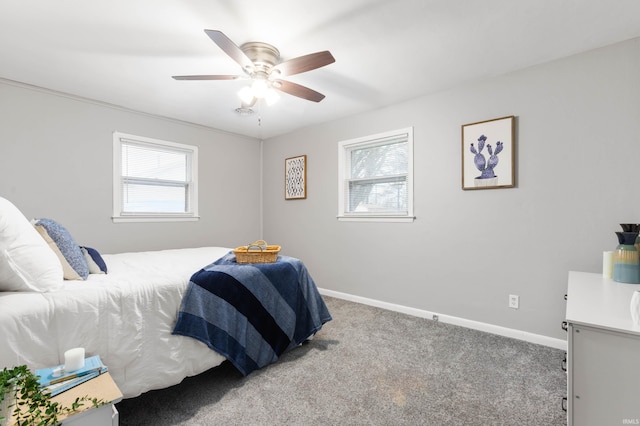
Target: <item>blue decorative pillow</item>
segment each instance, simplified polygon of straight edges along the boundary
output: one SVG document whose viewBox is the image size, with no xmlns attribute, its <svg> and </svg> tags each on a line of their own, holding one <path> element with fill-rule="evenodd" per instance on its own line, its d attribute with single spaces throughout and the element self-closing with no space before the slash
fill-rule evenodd
<svg viewBox="0 0 640 426">
<path fill-rule="evenodd" d="M 95 249 L 84 246 L 80 247 L 85 251 L 87 256 L 90 256 L 86 259 L 89 266 L 90 273 L 102 273 L 107 274 L 107 267 L 105 262 L 99 252 Z M 92 266 L 89 262 L 89 258 L 95 265 L 96 271 L 92 270 Z"/>
<path fill-rule="evenodd" d="M 89 268 L 83 253 L 79 246 L 68 231 L 67 229 L 57 222 L 51 219 L 38 219 L 34 225 L 41 225 L 45 228 L 47 232 L 67 261 L 82 279 L 86 280 L 89 274 Z"/>
</svg>

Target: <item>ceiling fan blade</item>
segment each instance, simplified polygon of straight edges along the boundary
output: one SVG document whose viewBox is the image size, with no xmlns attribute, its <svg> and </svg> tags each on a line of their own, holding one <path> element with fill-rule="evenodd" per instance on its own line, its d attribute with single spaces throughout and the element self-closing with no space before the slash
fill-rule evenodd
<svg viewBox="0 0 640 426">
<path fill-rule="evenodd" d="M 207 35 L 229 56 L 241 66 L 246 73 L 250 74 L 254 71 L 255 67 L 253 63 L 239 47 L 224 34 L 220 31 L 216 30 L 204 30 Z"/>
<path fill-rule="evenodd" d="M 315 102 L 319 102 L 326 97 L 322 94 L 304 86 L 298 84 L 283 80 L 273 80 L 272 87 L 276 89 L 291 95 Z"/>
<path fill-rule="evenodd" d="M 241 78 L 237 75 L 186 75 L 184 76 L 173 76 L 171 77 L 177 80 L 233 80 Z"/>
<path fill-rule="evenodd" d="M 280 76 L 287 76 L 302 73 L 328 65 L 336 61 L 335 59 L 329 51 L 322 51 L 298 57 L 281 63 L 273 67 L 273 70 L 278 71 Z"/>
</svg>

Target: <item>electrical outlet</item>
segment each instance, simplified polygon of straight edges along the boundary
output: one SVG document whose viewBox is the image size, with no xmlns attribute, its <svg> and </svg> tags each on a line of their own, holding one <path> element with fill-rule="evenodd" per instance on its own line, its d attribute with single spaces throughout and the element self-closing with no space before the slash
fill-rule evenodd
<svg viewBox="0 0 640 426">
<path fill-rule="evenodd" d="M 519 296 L 517 295 L 509 295 L 509 300 L 508 305 L 510 308 L 517 309 L 519 308 Z"/>
</svg>

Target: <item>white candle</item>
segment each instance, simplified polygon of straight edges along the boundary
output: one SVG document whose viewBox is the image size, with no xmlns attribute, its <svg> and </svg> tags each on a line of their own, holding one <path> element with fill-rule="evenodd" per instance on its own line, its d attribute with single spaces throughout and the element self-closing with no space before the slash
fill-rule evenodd
<svg viewBox="0 0 640 426">
<path fill-rule="evenodd" d="M 612 279 L 613 277 L 613 264 L 614 252 L 612 251 L 604 251 L 603 254 L 603 277 L 607 279 Z"/>
<path fill-rule="evenodd" d="M 74 348 L 66 351 L 64 355 L 65 360 L 64 367 L 66 373 L 78 370 L 84 366 L 85 356 L 85 352 L 84 348 Z"/>
</svg>

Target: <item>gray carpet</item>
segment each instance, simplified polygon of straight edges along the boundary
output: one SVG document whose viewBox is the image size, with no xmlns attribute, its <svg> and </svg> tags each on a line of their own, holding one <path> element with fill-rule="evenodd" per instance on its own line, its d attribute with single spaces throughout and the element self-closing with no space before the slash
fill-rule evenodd
<svg viewBox="0 0 640 426">
<path fill-rule="evenodd" d="M 117 404 L 121 425 L 457 425 L 566 425 L 566 414 L 561 408 L 561 398 L 566 395 L 566 375 L 560 367 L 564 351 L 332 298 L 324 297 L 333 318 L 311 341 L 285 354 L 277 363 L 243 377 L 227 362 L 198 376 L 186 379 L 177 386 L 144 394 Z"/>
</svg>

